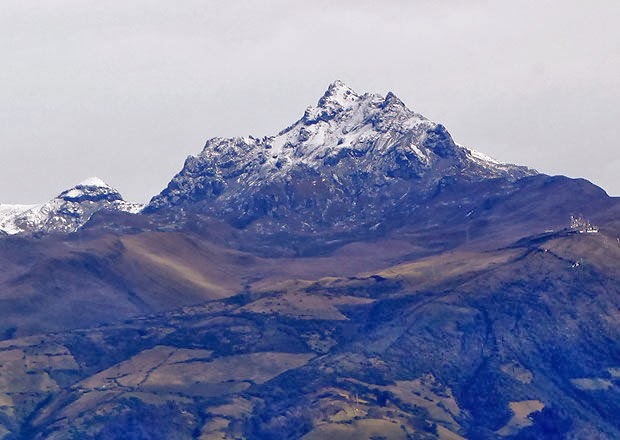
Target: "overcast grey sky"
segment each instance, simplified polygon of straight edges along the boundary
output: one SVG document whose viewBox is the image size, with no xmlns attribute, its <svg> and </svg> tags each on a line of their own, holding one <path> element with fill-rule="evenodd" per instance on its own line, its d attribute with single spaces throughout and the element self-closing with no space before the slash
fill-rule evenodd
<svg viewBox="0 0 620 440">
<path fill-rule="evenodd" d="M 332 80 L 341 79 L 357 91 L 394 92 L 412 109 L 446 126 L 457 142 L 504 161 L 528 165 L 546 173 L 588 178 L 612 195 L 620 195 L 620 150 L 617 138 L 620 116 L 620 1 L 558 1 L 425 1 L 325 1 L 143 0 L 2 0 L 0 15 L 0 44 L 3 66 L 0 70 L 0 203 L 33 203 L 45 201 L 84 178 L 97 175 L 120 190 L 128 201 L 146 201 L 164 187 L 189 154 L 197 154 L 209 136 L 272 135 L 301 116 L 306 106 L 314 104 Z"/>
</svg>

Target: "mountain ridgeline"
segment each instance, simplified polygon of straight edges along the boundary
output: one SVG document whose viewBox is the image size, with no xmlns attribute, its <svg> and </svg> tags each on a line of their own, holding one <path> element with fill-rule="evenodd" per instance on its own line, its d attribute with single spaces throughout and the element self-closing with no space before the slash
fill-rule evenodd
<svg viewBox="0 0 620 440">
<path fill-rule="evenodd" d="M 116 189 L 96 178 L 85 180 L 42 205 L 0 205 L 0 435 L 0 439 L 379 439 L 620 439 L 620 201 L 586 180 L 544 175 L 524 166 L 504 164 L 455 143 L 446 128 L 407 108 L 395 95 L 359 94 L 337 80 L 298 121 L 271 137 L 210 138 L 199 155 L 188 157 L 179 173 L 145 207 L 124 201 Z"/>
</svg>

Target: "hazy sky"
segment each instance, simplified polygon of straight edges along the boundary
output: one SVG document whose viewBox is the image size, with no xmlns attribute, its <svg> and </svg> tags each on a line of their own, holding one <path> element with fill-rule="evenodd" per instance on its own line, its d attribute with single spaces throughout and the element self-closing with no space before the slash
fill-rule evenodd
<svg viewBox="0 0 620 440">
<path fill-rule="evenodd" d="M 620 124 L 620 13 L 619 1 L 484 1 L 466 0 L 349 1 L 121 0 L 2 0 L 0 15 L 0 98 L 0 203 L 41 203 L 88 176 L 98 176 L 120 190 L 128 201 L 145 201 L 164 187 L 189 154 L 197 154 L 210 136 L 272 135 L 300 117 L 307 105 L 315 104 L 330 82 L 339 78 L 358 91 L 393 92 L 411 108 L 446 126 L 457 142 L 504 161 L 528 165 L 546 173 L 588 178 L 612 195 L 620 195 L 620 149 L 617 135 Z"/>
</svg>

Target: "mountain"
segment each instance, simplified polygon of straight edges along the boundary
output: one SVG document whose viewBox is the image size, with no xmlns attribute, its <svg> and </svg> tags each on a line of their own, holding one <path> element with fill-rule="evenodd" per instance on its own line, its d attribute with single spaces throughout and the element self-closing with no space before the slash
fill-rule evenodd
<svg viewBox="0 0 620 440">
<path fill-rule="evenodd" d="M 146 213 L 183 214 L 190 212 L 222 219 L 239 228 L 250 227 L 252 234 L 269 235 L 284 233 L 317 235 L 351 233 L 388 227 L 413 214 L 428 200 L 445 188 L 495 179 L 501 179 L 511 182 L 537 173 L 525 167 L 499 163 L 478 153 L 456 144 L 445 128 L 408 109 L 394 94 L 358 94 L 341 82 L 337 81 L 331 84 L 316 106 L 308 107 L 302 118 L 276 135 L 259 139 L 252 137 L 208 140 L 201 154 L 187 158 L 182 170 L 174 177 L 166 189 L 152 199 L 145 209 Z"/>
<path fill-rule="evenodd" d="M 62 192 L 55 198 L 41 205 L 0 205 L 5 207 L 0 212 L 0 232 L 11 234 L 60 233 L 69 233 L 74 232 L 86 223 L 95 212 L 103 210 L 109 210 L 136 213 L 142 208 L 138 205 L 125 202 L 119 192 L 98 178 L 90 178 Z"/>
<path fill-rule="evenodd" d="M 499 163 L 454 142 L 445 128 L 410 110 L 393 95 L 359 94 L 337 81 L 302 118 L 277 135 L 264 138 L 212 139 L 142 211 L 129 212 L 117 191 L 96 180 L 77 185 L 42 207 L 6 207 L 4 224 L 43 212 L 42 220 L 9 224 L 18 232 L 0 239 L 0 439 L 379 439 L 620 439 L 620 244 L 620 201 L 586 180 L 541 174 L 526 167 Z"/>
</svg>

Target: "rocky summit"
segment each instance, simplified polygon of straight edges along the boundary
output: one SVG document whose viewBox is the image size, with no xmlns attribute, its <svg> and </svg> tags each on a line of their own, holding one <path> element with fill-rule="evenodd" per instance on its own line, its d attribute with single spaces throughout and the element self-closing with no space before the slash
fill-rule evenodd
<svg viewBox="0 0 620 440">
<path fill-rule="evenodd" d="M 359 232 L 388 227 L 414 213 L 424 203 L 444 188 L 499 178 L 511 182 L 537 172 L 524 167 L 500 163 L 456 144 L 445 128 L 410 110 L 393 94 L 358 94 L 341 82 L 337 81 L 331 84 L 316 106 L 308 107 L 302 118 L 276 135 L 259 139 L 252 137 L 208 140 L 201 154 L 187 158 L 183 168 L 162 193 L 154 197 L 144 212 L 169 214 L 182 211 L 220 218 L 239 228 L 250 227 L 254 234 L 327 234 Z"/>
<path fill-rule="evenodd" d="M 145 208 L 124 201 L 118 192 L 98 179 L 88 179 L 42 205 L 0 205 L 0 439 L 441 439 L 620 439 L 620 201 L 586 180 L 541 174 L 527 167 L 500 163 L 455 142 L 445 128 L 408 109 L 395 95 L 359 94 L 337 80 L 300 119 L 273 137 L 211 139 Z"/>
</svg>

